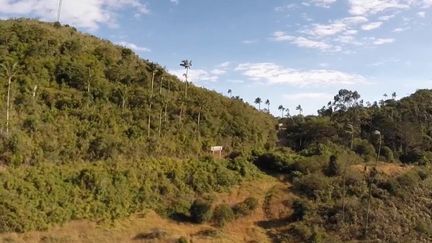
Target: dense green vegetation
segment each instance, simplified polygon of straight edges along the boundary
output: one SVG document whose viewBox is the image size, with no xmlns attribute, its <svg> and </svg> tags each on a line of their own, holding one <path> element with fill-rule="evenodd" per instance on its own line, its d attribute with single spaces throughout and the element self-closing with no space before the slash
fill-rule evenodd
<svg viewBox="0 0 432 243">
<path fill-rule="evenodd" d="M 74 28 L 29 20 L 8 20 L 0 22 L 0 64 L 6 67 L 1 69 L 1 82 L 0 91 L 2 114 L 6 114 L 7 104 L 8 75 L 5 70 L 16 64 L 15 75 L 11 82 L 9 135 L 6 131 L 6 117 L 2 115 L 0 143 L 0 162 L 8 165 L 37 164 L 44 161 L 59 162 L 94 161 L 112 159 L 139 159 L 145 157 L 171 156 L 182 158 L 206 154 L 210 146 L 223 145 L 226 152 L 237 150 L 247 150 L 253 147 L 271 147 L 275 141 L 275 121 L 270 115 L 260 112 L 236 98 L 228 99 L 214 92 L 188 84 L 188 96 L 185 95 L 185 84 L 166 72 L 160 65 L 139 58 L 131 50 L 91 36 L 77 32 Z"/>
<path fill-rule="evenodd" d="M 237 98 L 227 98 L 214 92 L 189 84 L 187 97 L 185 93 L 185 84 L 165 71 L 160 65 L 141 59 L 130 50 L 82 33 L 72 27 L 21 19 L 0 21 L 0 93 L 2 114 L 0 124 L 0 232 L 40 230 L 75 219 L 89 219 L 95 221 L 110 221 L 147 209 L 153 209 L 165 215 L 183 214 L 190 217 L 191 202 L 207 193 L 224 190 L 249 178 L 259 176 L 255 167 L 243 157 L 216 161 L 208 157 L 210 146 L 223 145 L 226 153 L 247 151 L 254 147 L 271 148 L 276 142 L 275 128 L 276 120 L 269 115 L 258 111 Z"/>
<path fill-rule="evenodd" d="M 285 226 L 274 230 L 271 234 L 276 241 L 297 242 L 342 242 L 352 240 L 382 240 L 386 242 L 427 242 L 432 240 L 430 221 L 432 214 L 430 196 L 432 189 L 431 169 L 432 155 L 430 140 L 432 133 L 432 90 L 420 90 L 406 98 L 397 101 L 394 93 L 392 98 L 371 104 L 364 104 L 357 91 L 341 90 L 328 105 L 321 109 L 318 116 L 298 116 L 283 118 L 284 127 L 278 132 L 284 147 L 270 152 L 255 152 L 253 156 L 256 165 L 266 171 L 284 174 L 293 187 L 293 192 L 300 198 L 290 204 L 293 214 L 285 220 Z"/>
</svg>

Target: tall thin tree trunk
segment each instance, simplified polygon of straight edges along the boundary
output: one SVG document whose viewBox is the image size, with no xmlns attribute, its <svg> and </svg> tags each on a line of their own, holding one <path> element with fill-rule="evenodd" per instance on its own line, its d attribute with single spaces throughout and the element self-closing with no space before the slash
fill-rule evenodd
<svg viewBox="0 0 432 243">
<path fill-rule="evenodd" d="M 12 77 L 9 77 L 8 80 L 8 85 L 7 98 L 7 102 L 6 119 L 6 133 L 8 136 L 9 132 L 9 124 L 10 112 L 9 108 L 10 110 L 10 91 L 11 87 Z"/>
<path fill-rule="evenodd" d="M 155 72 L 155 71 L 152 72 L 151 87 L 151 97 L 153 97 L 154 84 Z"/>
<path fill-rule="evenodd" d="M 149 107 L 148 122 L 148 129 L 147 134 L 149 138 L 151 134 L 151 116 L 152 104 L 150 103 Z"/>
<path fill-rule="evenodd" d="M 201 109 L 198 114 L 197 125 L 197 134 L 199 138 L 200 135 L 200 127 L 201 113 Z"/>
<path fill-rule="evenodd" d="M 186 84 L 185 89 L 185 96 L 187 99 L 188 89 L 188 73 L 189 69 L 187 67 L 186 72 L 186 74 L 185 79 L 186 77 L 185 84 Z"/>
<path fill-rule="evenodd" d="M 168 117 L 167 110 L 167 106 L 168 106 L 166 102 L 165 104 L 165 122 L 168 122 Z"/>
<path fill-rule="evenodd" d="M 159 124 L 158 137 L 161 137 L 162 123 L 162 117 L 163 109 L 160 110 L 159 119 Z"/>
<path fill-rule="evenodd" d="M 162 93 L 162 89 L 163 83 L 164 78 L 162 77 L 161 77 L 159 89 L 159 95 L 163 94 Z"/>
</svg>

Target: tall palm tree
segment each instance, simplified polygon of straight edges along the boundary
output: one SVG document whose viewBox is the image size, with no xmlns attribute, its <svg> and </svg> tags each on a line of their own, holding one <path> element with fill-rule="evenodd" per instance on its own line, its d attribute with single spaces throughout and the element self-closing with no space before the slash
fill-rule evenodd
<svg viewBox="0 0 432 243">
<path fill-rule="evenodd" d="M 285 108 L 282 106 L 284 105 L 279 105 L 278 110 L 281 111 L 281 118 L 285 117 L 284 116 L 284 114 Z"/>
<path fill-rule="evenodd" d="M 184 67 L 186 70 L 184 74 L 186 87 L 185 88 L 185 96 L 187 99 L 188 83 L 188 74 L 190 69 L 192 65 L 192 61 L 190 60 L 182 60 L 180 66 Z"/>
<path fill-rule="evenodd" d="M 258 97 L 257 97 L 254 102 L 254 103 L 258 105 L 258 110 L 260 110 L 260 106 L 262 102 L 262 99 Z"/>
<path fill-rule="evenodd" d="M 267 112 L 270 113 L 270 101 L 268 98 L 265 102 L 265 103 L 267 106 Z"/>
<path fill-rule="evenodd" d="M 392 99 L 395 100 L 396 100 L 397 96 L 397 94 L 398 93 L 394 92 L 392 94 Z"/>
<path fill-rule="evenodd" d="M 228 93 L 229 97 L 232 97 L 232 90 L 230 89 L 228 89 Z"/>
<path fill-rule="evenodd" d="M 10 108 L 10 93 L 12 81 L 15 76 L 16 78 L 17 70 L 17 63 L 15 63 L 12 65 L 11 65 L 8 63 L 4 64 L 2 64 L 0 65 L 4 71 L 4 76 L 6 77 L 8 85 L 7 94 L 7 98 L 6 121 L 6 133 L 9 134 L 9 128 Z"/>
<path fill-rule="evenodd" d="M 299 111 L 299 115 L 302 115 L 303 111 L 303 109 L 301 105 L 298 105 L 296 108 L 297 111 Z"/>
</svg>

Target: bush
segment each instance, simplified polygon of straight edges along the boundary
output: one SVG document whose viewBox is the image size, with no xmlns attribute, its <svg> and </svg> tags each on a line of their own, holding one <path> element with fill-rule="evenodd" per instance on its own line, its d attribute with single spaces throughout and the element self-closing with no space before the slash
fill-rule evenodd
<svg viewBox="0 0 432 243">
<path fill-rule="evenodd" d="M 207 201 L 200 199 L 196 199 L 193 203 L 190 209 L 190 215 L 192 220 L 196 223 L 202 223 L 210 220 L 212 217 L 211 203 Z"/>
<path fill-rule="evenodd" d="M 292 207 L 293 211 L 292 216 L 291 216 L 294 221 L 299 221 L 303 220 L 309 210 L 307 205 L 304 201 L 296 200 L 295 202 L 294 200 Z"/>
<path fill-rule="evenodd" d="M 318 198 L 320 192 L 324 191 L 328 189 L 330 185 L 329 182 L 329 178 L 315 174 L 311 174 L 302 177 L 298 180 L 294 182 L 294 186 L 297 191 L 309 197 L 310 198 Z"/>
<path fill-rule="evenodd" d="M 389 147 L 385 146 L 383 146 L 381 150 L 381 155 L 385 160 L 387 162 L 394 162 L 394 157 L 393 152 Z"/>
<path fill-rule="evenodd" d="M 355 139 L 354 142 L 354 151 L 358 154 L 362 156 L 365 161 L 369 161 L 374 159 L 376 156 L 376 151 L 373 145 L 368 142 L 367 140 L 359 139 Z"/>
<path fill-rule="evenodd" d="M 337 157 L 335 155 L 331 155 L 330 158 L 328 165 L 325 172 L 327 176 L 337 176 L 341 174 L 341 169 L 339 163 L 337 161 Z"/>
<path fill-rule="evenodd" d="M 258 205 L 258 201 L 256 198 L 250 197 L 249 197 L 242 202 L 235 205 L 233 208 L 234 213 L 236 217 L 245 216 L 249 215 L 256 209 Z"/>
<path fill-rule="evenodd" d="M 232 209 L 229 205 L 225 204 L 219 204 L 215 209 L 213 215 L 213 219 L 216 225 L 220 227 L 222 227 L 233 220 L 234 220 L 235 216 L 235 215 Z"/>
</svg>

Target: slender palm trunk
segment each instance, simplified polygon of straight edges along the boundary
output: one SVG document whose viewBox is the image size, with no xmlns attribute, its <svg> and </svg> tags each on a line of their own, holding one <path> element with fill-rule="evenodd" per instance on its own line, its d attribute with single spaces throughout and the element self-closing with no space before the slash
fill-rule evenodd
<svg viewBox="0 0 432 243">
<path fill-rule="evenodd" d="M 197 122 L 197 132 L 198 138 L 200 135 L 200 125 L 201 115 L 201 111 L 199 111 Z"/>
<path fill-rule="evenodd" d="M 185 89 L 185 96 L 187 99 L 188 89 L 188 74 L 189 70 L 187 67 L 186 71 L 185 80 L 185 86 L 186 84 Z"/>
<path fill-rule="evenodd" d="M 161 77 L 159 89 L 159 95 L 163 94 L 162 93 L 162 89 L 163 83 L 164 78 L 162 77 Z"/>
<path fill-rule="evenodd" d="M 6 133 L 8 136 L 9 132 L 9 126 L 10 110 L 10 91 L 11 87 L 12 77 L 9 77 L 8 80 L 8 86 L 7 97 L 7 101 L 6 118 Z"/>
<path fill-rule="evenodd" d="M 147 134 L 149 138 L 151 134 L 151 116 L 152 104 L 150 103 L 149 107 L 148 122 L 148 127 Z"/>
<path fill-rule="evenodd" d="M 158 137 L 161 137 L 162 125 L 162 119 L 163 109 L 160 110 L 159 119 L 159 124 Z"/>
<path fill-rule="evenodd" d="M 153 97 L 154 84 L 155 72 L 152 72 L 151 87 L 151 97 Z"/>
</svg>

